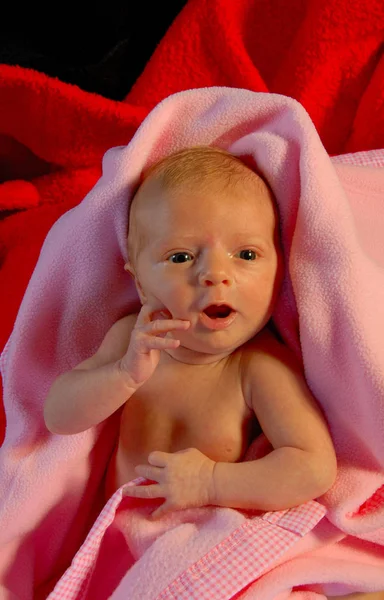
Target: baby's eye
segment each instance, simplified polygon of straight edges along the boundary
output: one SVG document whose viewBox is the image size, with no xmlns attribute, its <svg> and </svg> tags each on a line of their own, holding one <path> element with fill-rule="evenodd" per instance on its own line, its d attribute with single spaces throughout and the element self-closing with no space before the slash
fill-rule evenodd
<svg viewBox="0 0 384 600">
<path fill-rule="evenodd" d="M 245 249 L 247 250 L 243 250 L 238 253 L 239 257 L 244 260 L 251 261 L 255 260 L 257 257 L 257 255 L 255 251 L 250 249 Z"/>
<path fill-rule="evenodd" d="M 185 252 L 178 252 L 171 255 L 168 259 L 169 261 L 175 263 L 183 263 L 192 260 L 192 256 L 189 253 Z"/>
</svg>

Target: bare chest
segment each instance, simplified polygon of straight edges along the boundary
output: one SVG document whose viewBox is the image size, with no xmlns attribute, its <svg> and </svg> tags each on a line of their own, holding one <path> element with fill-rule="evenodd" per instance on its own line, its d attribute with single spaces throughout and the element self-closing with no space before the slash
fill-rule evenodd
<svg viewBox="0 0 384 600">
<path fill-rule="evenodd" d="M 123 409 L 120 426 L 120 437 L 117 458 L 118 483 L 121 484 L 135 477 L 134 466 L 146 463 L 149 453 L 155 450 L 173 452 L 194 446 L 214 461 L 233 462 L 241 460 L 251 442 L 257 424 L 253 413 L 246 404 L 243 394 L 240 379 L 235 368 L 217 374 L 197 369 L 170 369 L 165 368 L 157 370 L 150 380 L 132 396 Z"/>
</svg>

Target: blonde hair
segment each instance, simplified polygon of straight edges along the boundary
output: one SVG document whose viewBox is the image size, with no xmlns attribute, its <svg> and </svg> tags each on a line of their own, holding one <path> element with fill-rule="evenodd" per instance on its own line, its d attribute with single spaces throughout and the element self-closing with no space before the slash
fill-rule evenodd
<svg viewBox="0 0 384 600">
<path fill-rule="evenodd" d="M 149 178 L 154 177 L 158 177 L 166 189 L 172 189 L 181 185 L 187 182 L 195 183 L 196 182 L 201 183 L 207 181 L 212 181 L 212 178 L 219 179 L 223 185 L 230 185 L 241 178 L 243 180 L 244 176 L 252 177 L 254 173 L 243 161 L 224 150 L 218 148 L 206 146 L 197 146 L 189 148 L 183 149 L 163 158 L 142 172 L 140 186 Z"/>
<path fill-rule="evenodd" d="M 183 149 L 163 158 L 143 171 L 137 188 L 131 203 L 127 243 L 129 260 L 133 265 L 137 260 L 138 254 L 145 242 L 145 237 L 139 229 L 135 215 L 135 210 L 137 206 L 137 199 L 140 191 L 149 179 L 157 178 L 166 190 L 177 188 L 187 183 L 202 185 L 215 181 L 225 188 L 231 185 L 235 185 L 240 182 L 244 182 L 244 178 L 252 179 L 262 185 L 264 180 L 257 172 L 246 165 L 243 161 L 224 150 L 218 148 L 206 146 L 196 146 L 189 148 Z"/>
</svg>

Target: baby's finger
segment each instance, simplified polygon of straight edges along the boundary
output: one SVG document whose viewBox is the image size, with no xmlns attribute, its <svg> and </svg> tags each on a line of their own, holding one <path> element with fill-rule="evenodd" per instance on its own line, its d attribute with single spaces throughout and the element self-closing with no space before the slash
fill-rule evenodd
<svg viewBox="0 0 384 600">
<path fill-rule="evenodd" d="M 146 325 L 147 332 L 157 335 L 167 333 L 171 331 L 180 330 L 184 330 L 188 329 L 190 325 L 190 321 L 178 319 L 168 319 L 164 320 L 156 320 L 151 322 Z"/>
<path fill-rule="evenodd" d="M 163 469 L 159 467 L 155 467 L 148 465 L 137 465 L 135 468 L 135 472 L 140 476 L 153 481 L 160 482 L 161 476 L 163 472 Z"/>
<path fill-rule="evenodd" d="M 173 338 L 164 337 L 158 336 L 145 336 L 142 341 L 141 347 L 144 351 L 153 350 L 161 350 L 169 348 L 169 349 L 176 348 L 180 345 L 180 340 Z"/>
<path fill-rule="evenodd" d="M 151 499 L 164 497 L 164 493 L 163 493 L 160 485 L 156 484 L 144 486 L 139 485 L 137 486 L 127 486 L 123 492 L 123 496 L 127 496 L 136 498 L 147 499 Z"/>
<path fill-rule="evenodd" d="M 150 520 L 155 520 L 160 518 L 168 513 L 172 510 L 167 501 L 165 501 L 160 507 L 153 511 L 153 512 L 150 516 Z"/>
<path fill-rule="evenodd" d="M 148 459 L 149 464 L 158 467 L 163 468 L 167 466 L 172 459 L 172 457 L 174 453 L 169 453 L 161 451 L 156 450 L 154 451 L 153 451 L 149 454 Z"/>
</svg>

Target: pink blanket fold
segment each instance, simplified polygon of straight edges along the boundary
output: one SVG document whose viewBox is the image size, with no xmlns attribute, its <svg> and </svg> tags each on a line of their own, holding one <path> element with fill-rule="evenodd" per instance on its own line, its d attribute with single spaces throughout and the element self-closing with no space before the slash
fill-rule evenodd
<svg viewBox="0 0 384 600">
<path fill-rule="evenodd" d="M 225 88 L 207 88 L 175 94 L 162 102 L 147 117 L 128 146 L 110 149 L 104 157 L 102 178 L 80 204 L 59 219 L 48 234 L 1 361 L 7 429 L 0 455 L 0 598 L 8 599 L 57 598 L 169 599 L 174 598 L 243 598 L 250 599 L 319 598 L 321 594 L 384 589 L 384 345 L 382 341 L 384 314 L 384 158 L 377 152 L 378 167 L 354 166 L 329 158 L 305 109 L 293 99 L 280 95 Z M 151 529 L 147 506 L 122 497 L 120 488 L 105 506 L 103 494 L 105 470 L 116 440 L 118 414 L 97 427 L 72 437 L 48 434 L 43 423 L 43 403 L 53 379 L 94 352 L 113 321 L 138 308 L 138 300 L 131 277 L 123 270 L 129 199 L 142 169 L 166 154 L 197 143 L 222 147 L 236 155 L 251 157 L 270 183 L 278 202 L 287 272 L 273 318 L 283 338 L 303 361 L 307 381 L 327 416 L 337 452 L 339 468 L 336 484 L 323 498 L 292 510 L 262 515 L 211 507 L 182 512 Z M 260 439 L 247 456 L 258 455 Z"/>
</svg>

